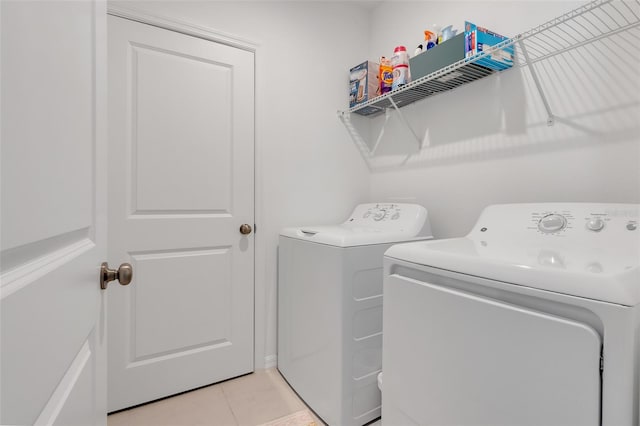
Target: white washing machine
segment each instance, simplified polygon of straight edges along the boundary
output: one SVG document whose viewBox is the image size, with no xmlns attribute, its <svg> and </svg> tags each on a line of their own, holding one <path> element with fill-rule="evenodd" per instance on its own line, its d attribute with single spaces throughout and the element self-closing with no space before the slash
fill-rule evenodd
<svg viewBox="0 0 640 426">
<path fill-rule="evenodd" d="M 454 425 L 637 426 L 639 421 L 640 299 L 640 255 L 639 204 L 546 203 L 542 204 L 497 205 L 486 208 L 467 237 L 392 246 L 385 254 L 383 371 L 384 381 L 382 425 Z"/>
<path fill-rule="evenodd" d="M 426 208 L 412 204 L 363 204 L 357 206 L 346 222 L 336 226 L 313 226 L 283 229 L 279 242 L 278 319 L 278 369 L 287 381 L 306 403 L 329 425 L 336 426 L 362 425 L 380 416 L 381 399 L 376 377 L 382 366 L 382 318 L 383 254 L 394 243 L 432 238 Z"/>
</svg>

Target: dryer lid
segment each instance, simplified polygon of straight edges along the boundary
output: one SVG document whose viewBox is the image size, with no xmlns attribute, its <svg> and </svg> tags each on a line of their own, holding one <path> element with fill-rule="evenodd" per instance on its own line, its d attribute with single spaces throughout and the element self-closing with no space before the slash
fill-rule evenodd
<svg viewBox="0 0 640 426">
<path fill-rule="evenodd" d="M 640 252 L 639 205 L 621 204 L 546 203 L 542 204 L 499 205 L 486 208 L 474 228 L 466 237 L 393 246 L 384 254 L 389 257 L 427 266 L 504 282 L 586 298 L 629 306 L 640 304 Z"/>
<path fill-rule="evenodd" d="M 339 225 L 329 226 L 323 225 L 286 228 L 281 231 L 280 236 L 340 247 L 345 247 L 402 242 L 431 238 L 431 230 L 426 209 L 420 205 L 412 204 L 394 204 L 372 203 L 358 205 L 347 220 Z"/>
</svg>

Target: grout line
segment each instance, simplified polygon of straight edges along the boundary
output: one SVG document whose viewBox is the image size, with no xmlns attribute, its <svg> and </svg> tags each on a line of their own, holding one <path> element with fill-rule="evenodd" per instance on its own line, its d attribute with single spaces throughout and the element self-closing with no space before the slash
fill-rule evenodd
<svg viewBox="0 0 640 426">
<path fill-rule="evenodd" d="M 229 401 L 229 400 L 225 391 L 225 387 L 223 384 L 221 387 L 221 392 L 226 403 L 233 417 L 235 422 L 235 426 L 239 426 L 241 424 L 240 423 L 236 414 L 232 406 Z"/>
</svg>

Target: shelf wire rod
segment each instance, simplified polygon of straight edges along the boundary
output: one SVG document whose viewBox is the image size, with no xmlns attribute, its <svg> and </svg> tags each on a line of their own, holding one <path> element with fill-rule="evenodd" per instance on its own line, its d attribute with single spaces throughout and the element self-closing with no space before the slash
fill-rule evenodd
<svg viewBox="0 0 640 426">
<path fill-rule="evenodd" d="M 526 48 L 524 42 L 520 40 L 519 45 L 528 64 L 529 62 L 529 68 L 531 75 L 538 90 L 543 103 L 548 115 L 547 122 L 547 126 L 552 126 L 555 120 L 549 104 L 547 100 L 540 82 L 536 71 L 534 65 L 530 62 Z"/>
<path fill-rule="evenodd" d="M 564 32 L 565 35 L 569 35 L 563 29 L 563 28 L 559 26 L 560 27 L 556 27 L 553 31 L 554 36 L 560 39 L 565 43 L 566 43 L 566 46 L 562 46 L 564 49 L 564 47 L 574 45 L 575 41 L 566 40 L 568 39 L 563 35 L 559 33 Z"/>
<path fill-rule="evenodd" d="M 540 39 L 546 41 L 548 45 L 552 46 L 553 49 L 562 48 L 566 47 L 566 45 L 571 43 L 566 40 L 562 35 L 560 35 L 558 31 L 563 26 L 557 26 L 540 35 Z"/>
<path fill-rule="evenodd" d="M 549 54 L 549 49 L 545 48 L 545 47 L 540 45 L 540 40 L 535 38 L 530 38 L 526 40 L 528 45 L 532 50 L 531 54 L 533 54 L 535 58 L 539 57 L 543 57 Z"/>
<path fill-rule="evenodd" d="M 611 20 L 613 22 L 617 25 L 619 26 L 620 24 L 617 19 L 612 16 L 607 9 L 603 8 L 602 9 L 603 13 L 607 15 Z M 624 16 L 625 15 L 620 14 L 622 17 L 624 21 L 626 21 L 627 24 L 631 22 Z M 616 7 L 612 5 L 612 9 L 619 13 L 620 13 Z"/>
<path fill-rule="evenodd" d="M 390 113 L 389 115 L 389 109 L 385 110 L 385 119 L 381 129 L 374 145 L 374 146 L 371 150 L 371 156 L 374 156 L 382 139 L 384 135 L 385 128 L 391 115 Z"/>
<path fill-rule="evenodd" d="M 623 35 L 628 33 L 620 34 L 618 38 L 619 41 L 615 44 L 625 52 L 626 55 L 630 55 L 631 58 L 633 58 L 632 52 L 635 52 L 637 48 L 637 44 L 632 40 L 630 40 Z M 640 41 L 640 35 L 635 39 Z"/>
<path fill-rule="evenodd" d="M 610 3 L 614 0 L 597 0 L 578 9 L 572 11 L 560 17 L 547 22 L 527 32 L 520 35 L 519 40 L 523 40 L 539 34 L 551 28 L 565 23 L 570 20 L 576 21 L 578 18 L 594 9 L 600 8 L 606 4 Z M 588 34 L 593 32 L 587 30 Z"/>
<path fill-rule="evenodd" d="M 633 59 L 634 50 L 629 50 L 624 47 L 619 43 L 617 43 L 616 49 L 609 49 L 605 46 L 604 51 L 600 43 L 594 45 L 594 49 L 600 54 L 596 57 L 591 51 L 588 51 L 596 61 L 599 58 L 609 58 L 610 56 L 614 56 L 619 64 L 623 64 L 626 66 L 620 67 L 620 74 L 626 74 L 626 70 L 634 70 L 638 67 L 631 62 Z M 622 54 L 619 50 L 623 50 L 626 54 Z"/>
<path fill-rule="evenodd" d="M 423 149 L 421 138 L 418 137 L 414 130 L 410 125 L 398 107 L 392 97 L 389 98 L 389 99 L 399 117 L 406 127 L 408 128 L 415 138 L 418 144 L 419 149 Z"/>
<path fill-rule="evenodd" d="M 541 48 L 545 49 L 545 54 L 558 50 L 566 48 L 567 47 L 554 40 L 554 44 L 548 41 L 549 40 L 553 40 L 549 37 L 545 35 L 544 39 L 542 36 L 541 36 L 536 39 L 539 43 L 537 44 L 541 45 Z M 550 33 L 553 30 L 549 30 Z"/>
<path fill-rule="evenodd" d="M 600 15 L 600 14 L 593 13 L 593 16 L 597 19 L 610 31 L 614 30 L 613 29 Z M 603 6 L 600 10 L 604 13 L 607 14 L 607 13 L 604 7 Z M 613 22 L 617 22 L 612 18 Z"/>
<path fill-rule="evenodd" d="M 599 33 L 598 34 L 592 33 L 595 36 L 600 36 L 606 33 L 606 31 L 596 24 L 592 23 L 594 22 L 590 20 L 588 15 L 584 15 L 582 18 L 586 21 L 590 23 Z M 597 15 L 593 15 L 595 16 L 599 19 Z M 613 29 L 609 28 L 610 31 Z"/>
<path fill-rule="evenodd" d="M 530 39 L 527 40 L 527 44 L 529 47 L 529 53 L 535 57 L 533 58 L 538 58 L 546 55 L 547 53 L 541 50 L 540 49 L 539 47 L 534 44 L 534 40 Z M 518 56 L 524 56 L 519 53 L 518 52 Z"/>
<path fill-rule="evenodd" d="M 582 41 L 587 39 L 587 37 L 584 37 L 583 33 L 580 29 L 576 29 L 572 24 L 576 24 L 586 30 L 586 28 L 580 22 L 574 21 L 568 21 L 567 23 L 566 21 L 566 26 L 572 29 L 580 37 L 579 41 Z"/>
<path fill-rule="evenodd" d="M 353 126 L 350 119 L 350 113 L 338 111 L 338 115 L 349 134 L 361 153 L 370 172 L 372 170 L 372 166 L 370 161 L 371 153 L 366 144 L 362 138 L 357 130 Z"/>
<path fill-rule="evenodd" d="M 640 22 L 636 22 L 629 25 L 621 27 L 606 34 L 599 38 L 594 38 L 588 39 L 576 44 L 566 48 L 553 52 L 541 57 L 535 58 L 530 61 L 530 63 L 528 58 L 526 62 L 532 64 L 564 53 L 573 49 L 587 45 L 603 39 L 601 38 L 607 38 L 620 33 L 624 32 L 628 30 L 639 26 Z"/>
<path fill-rule="evenodd" d="M 631 13 L 637 20 L 640 20 L 640 18 L 627 3 L 623 1 L 622 3 Z M 622 12 L 618 12 L 623 16 L 625 16 Z M 636 1 L 637 4 L 640 4 L 640 1 Z M 616 9 L 617 11 L 617 8 Z"/>
<path fill-rule="evenodd" d="M 632 38 L 640 41 L 640 32 L 637 33 L 632 31 L 630 31 L 628 32 L 623 34 L 622 37 L 623 39 L 625 35 L 627 35 Z M 628 42 L 633 44 L 633 42 L 630 41 Z M 634 45 L 635 47 L 635 44 Z"/>
<path fill-rule="evenodd" d="M 600 35 L 601 35 L 602 31 L 601 32 L 597 27 L 596 29 L 600 31 L 600 33 L 601 34 L 595 34 L 592 29 L 587 28 L 587 26 L 581 21 L 586 21 L 593 25 L 590 21 L 584 19 L 584 17 L 581 17 L 581 19 L 577 19 L 572 22 L 576 24 L 584 30 L 584 32 L 580 32 L 583 36 L 585 33 L 589 35 L 589 37 L 585 36 L 584 37 L 585 40 L 589 39 L 593 39 Z"/>
<path fill-rule="evenodd" d="M 557 28 L 564 33 L 568 37 L 574 41 L 568 43 L 571 45 L 572 45 L 576 43 L 579 43 L 581 40 L 576 37 L 568 32 L 565 28 L 559 27 Z"/>
</svg>

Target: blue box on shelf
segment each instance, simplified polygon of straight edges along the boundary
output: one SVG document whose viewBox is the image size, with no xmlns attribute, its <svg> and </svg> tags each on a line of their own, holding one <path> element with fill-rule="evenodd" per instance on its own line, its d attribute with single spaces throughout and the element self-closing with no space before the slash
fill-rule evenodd
<svg viewBox="0 0 640 426">
<path fill-rule="evenodd" d="M 491 31 L 483 27 L 480 27 L 468 21 L 465 21 L 465 57 L 471 57 L 486 50 L 486 47 L 495 45 L 508 39 L 508 38 Z M 478 60 L 476 64 L 495 70 L 503 70 L 513 66 L 514 46 L 510 45 L 501 49 L 496 50 L 489 55 Z"/>
</svg>

